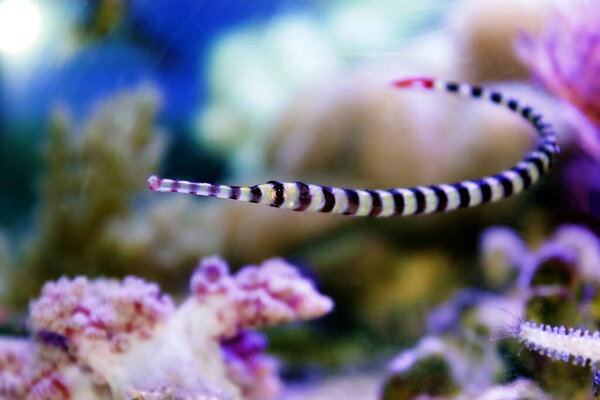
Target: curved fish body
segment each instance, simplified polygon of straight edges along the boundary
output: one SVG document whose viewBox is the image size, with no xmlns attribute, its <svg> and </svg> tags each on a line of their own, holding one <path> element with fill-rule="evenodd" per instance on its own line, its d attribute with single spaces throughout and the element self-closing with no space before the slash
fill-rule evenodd
<svg viewBox="0 0 600 400">
<path fill-rule="evenodd" d="M 412 78 L 393 82 L 395 88 L 410 88 L 417 87 L 429 90 L 440 90 L 476 99 L 485 100 L 506 108 L 528 121 L 541 136 L 536 148 L 525 156 L 523 160 L 514 166 L 495 175 L 449 184 L 372 190 L 340 188 L 297 182 L 281 182 L 273 181 L 253 186 L 232 186 L 207 183 L 197 183 L 180 180 L 164 179 L 154 175 L 148 178 L 148 186 L 152 191 L 185 193 L 268 205 L 274 207 L 298 211 L 308 211 L 358 216 L 385 217 L 396 215 L 408 215 L 450 211 L 460 208 L 473 207 L 490 202 L 494 202 L 521 192 L 536 182 L 547 171 L 560 150 L 552 126 L 542 121 L 542 116 L 534 111 L 531 107 L 521 105 L 517 100 L 506 98 L 500 93 L 469 85 L 426 78 Z"/>
</svg>

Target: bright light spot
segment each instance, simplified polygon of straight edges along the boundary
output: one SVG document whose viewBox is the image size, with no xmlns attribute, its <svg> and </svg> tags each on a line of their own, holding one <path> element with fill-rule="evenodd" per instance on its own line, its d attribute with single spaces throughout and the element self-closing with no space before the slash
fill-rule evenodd
<svg viewBox="0 0 600 400">
<path fill-rule="evenodd" d="M 41 27 L 41 14 L 36 4 L 28 0 L 5 0 L 0 2 L 0 52 L 15 54 L 22 54 L 33 47 L 39 38 Z"/>
</svg>

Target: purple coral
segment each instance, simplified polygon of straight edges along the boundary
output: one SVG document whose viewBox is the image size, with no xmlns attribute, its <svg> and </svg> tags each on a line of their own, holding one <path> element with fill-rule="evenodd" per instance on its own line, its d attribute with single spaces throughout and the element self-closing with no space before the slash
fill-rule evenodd
<svg viewBox="0 0 600 400">
<path fill-rule="evenodd" d="M 242 331 L 236 336 L 221 343 L 227 367 L 227 373 L 231 380 L 241 388 L 242 394 L 245 399 L 270 399 L 275 397 L 279 394 L 281 387 L 281 383 L 278 377 L 279 364 L 277 359 L 264 353 L 267 346 L 267 340 L 263 335 L 257 332 L 247 331 Z"/>
<path fill-rule="evenodd" d="M 581 113 L 577 119 L 577 130 L 582 146 L 599 161 L 600 159 L 600 94 L 600 23 L 600 5 L 595 1 L 562 2 L 540 38 L 534 38 L 525 34 L 517 45 L 518 54 L 548 90 L 560 98 L 569 102 Z"/>
</svg>

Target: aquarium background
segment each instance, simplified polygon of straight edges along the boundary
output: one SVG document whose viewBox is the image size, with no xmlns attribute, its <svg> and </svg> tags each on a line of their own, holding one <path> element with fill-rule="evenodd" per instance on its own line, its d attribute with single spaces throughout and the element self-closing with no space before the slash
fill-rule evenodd
<svg viewBox="0 0 600 400">
<path fill-rule="evenodd" d="M 280 256 L 301 273 L 289 285 L 304 294 L 306 281 L 334 302 L 330 313 L 327 302 L 309 290 L 310 313 L 295 312 L 291 318 L 265 318 L 269 323 L 241 322 L 242 331 L 214 339 L 222 351 L 206 350 L 229 370 L 211 393 L 219 399 L 496 399 L 588 399 L 600 392 L 590 366 L 598 353 L 572 357 L 577 366 L 540 355 L 518 342 L 519 322 L 525 321 L 597 331 L 600 321 L 600 100 L 598 88 L 600 8 L 590 0 L 577 7 L 566 1 L 390 0 L 257 0 L 253 1 L 151 0 L 42 1 L 0 0 L 0 331 L 7 339 L 0 347 L 0 398 L 22 399 L 37 383 L 16 390 L 9 354 L 27 352 L 11 341 L 30 337 L 35 346 L 48 346 L 47 330 L 65 339 L 64 349 L 81 366 L 95 371 L 98 349 L 85 358 L 86 347 L 42 322 L 38 308 L 49 297 L 43 283 L 82 276 L 93 282 L 79 290 L 58 285 L 56 303 L 82 289 L 94 305 L 104 277 L 119 278 L 132 275 L 157 285 L 180 305 L 190 297 L 207 301 L 196 285 L 209 264 L 205 257 L 219 255 L 220 277 Z M 274 179 L 365 189 L 425 185 L 483 177 L 515 164 L 536 142 L 528 124 L 495 106 L 442 94 L 394 91 L 389 82 L 411 76 L 430 76 L 492 87 L 539 109 L 555 126 L 562 152 L 548 175 L 525 192 L 504 202 L 443 214 L 375 219 L 292 212 L 238 202 L 148 191 L 145 180 L 152 174 L 201 182 L 252 185 Z M 97 399 L 191 399 L 204 394 L 206 385 L 182 379 L 166 381 L 160 389 L 148 385 L 120 388 L 106 374 L 107 386 L 93 389 Z M 54 392 L 47 385 L 37 389 L 43 398 L 77 398 L 74 390 Z M 238 349 L 261 327 L 260 342 L 245 353 Z M 171 312 L 153 304 L 152 325 Z M 42 365 L 36 357 L 15 364 Z M 139 287 L 124 279 L 123 292 Z"/>
</svg>

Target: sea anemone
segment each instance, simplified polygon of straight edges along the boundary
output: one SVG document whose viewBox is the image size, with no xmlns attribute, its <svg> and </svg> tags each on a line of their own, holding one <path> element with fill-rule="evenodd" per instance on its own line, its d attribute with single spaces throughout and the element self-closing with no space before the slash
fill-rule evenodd
<svg viewBox="0 0 600 400">
<path fill-rule="evenodd" d="M 600 160 L 600 82 L 600 5 L 597 1 L 585 0 L 574 2 L 566 1 L 558 2 L 555 12 L 549 20 L 544 32 L 537 38 L 525 33 L 517 43 L 517 51 L 521 59 L 532 71 L 535 77 L 553 94 L 571 104 L 574 110 L 571 114 L 581 146 L 591 155 Z"/>
</svg>

